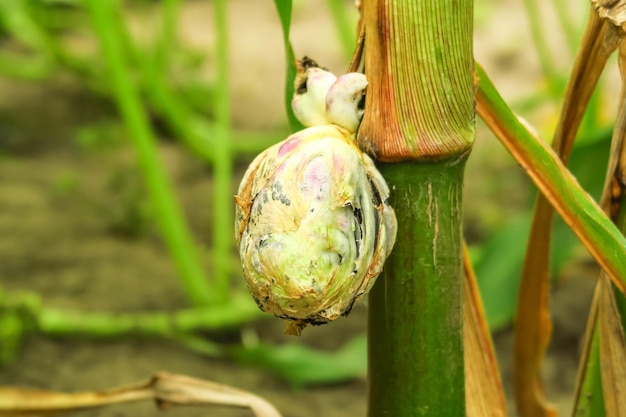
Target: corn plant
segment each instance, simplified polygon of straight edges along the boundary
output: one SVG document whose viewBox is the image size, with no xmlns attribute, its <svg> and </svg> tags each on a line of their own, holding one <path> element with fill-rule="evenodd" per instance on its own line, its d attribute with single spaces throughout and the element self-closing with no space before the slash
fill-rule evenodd
<svg viewBox="0 0 626 417">
<path fill-rule="evenodd" d="M 461 192 L 464 162 L 470 152 L 474 135 L 473 96 L 478 113 L 540 189 L 521 283 L 516 324 L 515 369 L 515 393 L 520 416 L 554 415 L 543 397 L 538 369 L 550 335 L 548 300 L 551 210 L 556 209 L 603 268 L 591 316 L 587 340 L 590 346 L 584 354 L 576 402 L 576 414 L 597 415 L 605 415 L 623 415 L 625 345 L 622 324 L 626 266 L 625 242 L 620 225 L 623 184 L 618 163 L 624 129 L 620 126 L 620 109 L 601 209 L 581 188 L 564 166 L 585 108 L 608 56 L 619 47 L 623 33 L 619 2 L 593 2 L 588 24 L 566 92 L 552 151 L 510 111 L 482 69 L 473 65 L 471 48 L 472 2 L 388 2 L 371 0 L 362 2 L 359 42 L 349 69 L 358 69 L 362 60 L 369 82 L 364 117 L 357 136 L 359 146 L 380 161 L 381 170 L 393 189 L 391 201 L 398 215 L 399 231 L 397 244 L 385 268 L 384 277 L 371 290 L 368 326 L 369 348 L 369 415 L 506 415 L 505 403 L 472 269 L 461 247 Z M 277 2 L 278 9 L 290 6 Z M 474 96 L 474 75 L 478 90 Z M 604 316 L 597 312 L 603 304 Z"/>
<path fill-rule="evenodd" d="M 556 415 L 544 395 L 539 372 L 551 331 L 548 305 L 550 237 L 553 214 L 556 210 L 602 268 L 590 314 L 574 400 L 574 416 L 626 416 L 626 347 L 623 335 L 626 318 L 626 247 L 624 214 L 626 110 L 626 88 L 621 88 L 603 196 L 596 204 L 566 167 L 583 115 L 606 61 L 618 49 L 622 75 L 624 70 L 624 1 L 592 0 L 584 35 L 578 44 L 576 60 L 567 85 L 551 149 L 531 128 L 511 111 L 472 54 L 472 25 L 473 1 L 399 0 L 362 0 L 357 42 L 348 71 L 364 73 L 367 79 L 364 114 L 354 141 L 361 151 L 371 155 L 390 188 L 389 202 L 397 215 L 398 233 L 394 249 L 369 296 L 368 329 L 368 414 L 372 416 L 506 416 L 507 409 L 476 278 L 462 236 L 462 194 L 465 161 L 471 156 L 477 113 L 539 189 L 522 275 L 515 325 L 515 400 L 520 417 Z M 126 71 L 129 57 L 122 28 L 106 26 L 115 17 L 111 2 L 84 0 L 112 80 L 113 95 L 133 140 L 150 194 L 161 215 L 160 226 L 195 308 L 172 315 L 153 315 L 116 318 L 101 316 L 69 319 L 60 312 L 41 312 L 32 300 L 23 300 L 3 320 L 16 326 L 21 314 L 35 315 L 38 328 L 53 333 L 89 331 L 122 334 L 137 330 L 136 322 L 145 324 L 139 331 L 147 334 L 184 333 L 252 320 L 258 315 L 227 292 L 227 280 L 219 277 L 212 292 L 202 277 L 192 243 L 153 150 L 154 139 L 138 94 Z M 225 207 L 234 151 L 227 108 L 216 111 L 213 139 L 219 144 L 215 156 L 215 174 L 226 181 L 217 187 L 214 210 L 221 220 L 231 218 Z M 294 52 L 289 41 L 292 1 L 275 0 L 283 28 L 287 62 L 286 99 L 291 103 L 297 70 Z M 181 107 L 172 108 L 162 87 L 154 96 L 193 149 L 206 153 L 206 144 L 180 122 Z M 213 240 L 221 245 L 216 276 L 224 277 L 229 245 L 225 226 L 218 226 Z M 222 88 L 215 93 L 221 103 L 228 103 L 224 43 L 218 49 L 218 72 Z M 216 1 L 218 33 L 224 31 L 225 1 Z M 278 315 L 309 319 L 308 314 L 266 308 Z M 1 410 L 32 412 L 46 409 L 45 397 L 40 409 L 15 409 L 15 401 Z M 288 119 L 294 131 L 302 128 L 288 104 Z M 161 87 L 156 74 L 143 63 L 147 76 Z M 248 206 L 238 200 L 241 218 Z M 550 88 L 556 91 L 559 84 L 554 76 Z M 150 391 L 145 397 L 162 398 Z"/>
</svg>

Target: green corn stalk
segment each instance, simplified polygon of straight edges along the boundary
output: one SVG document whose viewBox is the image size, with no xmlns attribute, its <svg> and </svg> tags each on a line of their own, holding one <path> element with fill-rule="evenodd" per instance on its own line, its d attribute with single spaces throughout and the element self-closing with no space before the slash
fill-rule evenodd
<svg viewBox="0 0 626 417">
<path fill-rule="evenodd" d="M 465 402 L 462 321 L 461 203 L 464 166 L 475 136 L 472 40 L 472 1 L 444 2 L 428 0 L 387 2 L 368 0 L 363 3 L 362 19 L 365 41 L 363 56 L 369 83 L 364 116 L 357 139 L 360 146 L 385 163 L 379 167 L 392 190 L 391 203 L 396 212 L 399 226 L 395 249 L 386 263 L 383 278 L 374 285 L 369 298 L 368 337 L 369 345 L 369 384 L 368 413 L 369 417 L 430 415 L 447 416 L 465 415 Z"/>
</svg>

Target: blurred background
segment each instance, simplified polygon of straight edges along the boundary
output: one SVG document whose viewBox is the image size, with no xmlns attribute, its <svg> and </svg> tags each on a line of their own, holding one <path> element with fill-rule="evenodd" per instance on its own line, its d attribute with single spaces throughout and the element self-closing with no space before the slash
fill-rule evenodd
<svg viewBox="0 0 626 417">
<path fill-rule="evenodd" d="M 281 321 L 258 313 L 243 281 L 233 237 L 233 195 L 247 165 L 256 154 L 290 134 L 285 111 L 285 56 L 281 21 L 272 0 L 136 0 L 116 1 L 46 0 L 0 0 L 0 384 L 61 390 L 91 390 L 126 384 L 161 370 L 182 373 L 250 390 L 269 399 L 288 417 L 365 415 L 365 301 L 348 317 L 330 325 L 306 329 L 299 340 L 283 335 Z M 475 0 L 475 55 L 513 109 L 550 141 L 568 74 L 589 8 L 587 1 Z M 478 138 L 468 164 L 465 191 L 465 229 L 499 356 L 505 386 L 509 389 L 512 340 L 510 331 L 529 224 L 536 189 L 506 151 L 479 121 Z M 544 368 L 548 394 L 563 411 L 569 410 L 582 335 L 598 267 L 560 220 L 555 223 L 552 302 L 555 322 L 554 339 Z M 290 37 L 296 57 L 310 56 L 337 74 L 346 70 L 354 43 L 358 13 L 351 0 L 301 1 L 294 1 Z M 619 83 L 616 61 L 611 60 L 586 115 L 569 165 L 583 186 L 597 199 L 603 182 Z M 75 414 L 86 416 L 147 416 L 156 413 L 153 404 L 133 404 Z M 169 415 L 205 415 L 213 410 L 189 408 L 169 411 Z M 246 411 L 217 408 L 215 416 L 248 416 Z M 186 323 L 172 331 L 173 316 Z M 218 318 L 207 320 L 202 313 L 210 310 Z"/>
</svg>

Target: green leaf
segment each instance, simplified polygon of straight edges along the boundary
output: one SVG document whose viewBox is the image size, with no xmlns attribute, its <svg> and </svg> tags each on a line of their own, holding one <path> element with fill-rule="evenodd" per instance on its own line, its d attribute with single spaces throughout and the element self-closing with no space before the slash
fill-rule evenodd
<svg viewBox="0 0 626 417">
<path fill-rule="evenodd" d="M 623 261 L 626 253 L 626 239 L 601 209 L 582 188 L 552 150 L 530 132 L 509 109 L 481 67 L 475 65 L 480 82 L 476 97 L 477 101 L 477 112 L 511 154 L 522 166 L 533 181 L 579 238 L 592 255 L 608 273 L 615 284 L 623 293 L 626 289 L 626 265 Z"/>
<path fill-rule="evenodd" d="M 345 344 L 338 350 L 334 352 L 326 352 L 310 348 L 299 343 L 290 343 L 280 346 L 261 344 L 253 348 L 237 348 L 234 352 L 234 357 L 244 363 L 267 369 L 292 383 L 298 386 L 314 384 L 323 384 L 339 382 L 365 376 L 367 365 L 367 344 L 365 334 L 354 338 Z"/>
<path fill-rule="evenodd" d="M 604 400 L 602 392 L 602 386 L 599 354 L 599 335 L 597 329 L 595 329 L 592 340 L 589 354 L 585 368 L 581 384 L 576 393 L 574 403 L 575 410 L 573 414 L 581 417 L 606 416 Z"/>
<path fill-rule="evenodd" d="M 516 307 L 521 267 L 523 263 L 528 231 L 531 222 L 527 215 L 510 221 L 488 240 L 483 245 L 479 259 L 474 261 L 475 270 L 489 325 L 492 330 L 500 329 L 508 325 L 512 321 Z"/>
<path fill-rule="evenodd" d="M 287 115 L 290 127 L 292 132 L 298 131 L 304 128 L 302 124 L 297 120 L 291 107 L 291 102 L 294 91 L 294 80 L 297 74 L 296 61 L 293 49 L 289 39 L 292 9 L 292 0 L 274 0 L 280 18 L 283 34 L 283 39 L 285 51 L 286 65 L 285 100 Z"/>
<path fill-rule="evenodd" d="M 515 314 L 520 281 L 520 274 L 524 261 L 528 235 L 531 219 L 529 215 L 524 215 L 510 220 L 505 224 L 490 238 L 483 244 L 473 261 L 490 329 L 493 331 L 501 329 L 511 324 Z M 572 252 L 577 243 L 573 234 L 560 219 L 554 224 L 552 244 L 551 269 L 554 276 L 569 260 Z"/>
</svg>

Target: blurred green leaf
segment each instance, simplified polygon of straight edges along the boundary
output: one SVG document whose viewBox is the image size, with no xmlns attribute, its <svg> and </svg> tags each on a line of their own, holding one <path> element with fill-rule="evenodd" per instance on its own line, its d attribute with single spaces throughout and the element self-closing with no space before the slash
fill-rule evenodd
<svg viewBox="0 0 626 417">
<path fill-rule="evenodd" d="M 79 188 L 81 180 L 80 174 L 75 171 L 65 171 L 56 177 L 54 181 L 52 186 L 54 195 L 59 196 L 63 196 L 68 195 L 74 192 Z"/>
<path fill-rule="evenodd" d="M 605 167 L 607 166 L 612 133 L 612 128 L 606 128 L 597 130 L 588 135 L 582 135 L 578 138 L 574 147 L 568 164 L 569 168 L 583 188 L 597 201 L 600 198 L 605 178 Z"/>
<path fill-rule="evenodd" d="M 526 214 L 510 220 L 485 242 L 474 257 L 475 269 L 487 317 L 491 330 L 498 330 L 511 324 L 515 314 L 520 281 L 520 276 L 524 260 L 531 220 L 530 215 Z M 551 270 L 554 277 L 569 260 L 574 248 L 580 244 L 576 237 L 562 220 L 558 218 L 553 227 Z"/>
<path fill-rule="evenodd" d="M 604 269 L 621 291 L 626 289 L 626 263 L 623 262 L 626 251 L 626 239 L 575 179 L 550 148 L 527 128 L 507 106 L 481 67 L 477 63 L 476 67 L 480 84 L 476 94 L 477 112 L 511 154 L 524 168 L 530 177 L 555 209 L 567 222 L 593 257 Z"/>
<path fill-rule="evenodd" d="M 291 343 L 279 346 L 261 344 L 252 348 L 237 348 L 233 354 L 241 362 L 267 369 L 287 380 L 291 383 L 298 386 L 317 384 L 335 383 L 365 376 L 367 369 L 367 342 L 365 334 L 352 339 L 335 352 L 327 352 L 313 349 L 298 343 Z"/>
<path fill-rule="evenodd" d="M 37 0 L 41 3 L 50 5 L 55 6 L 79 6 L 80 2 L 80 0 Z"/>
<path fill-rule="evenodd" d="M 529 214 L 511 219 L 505 224 L 479 247 L 472 250 L 475 268 L 489 324 L 492 330 L 498 330 L 510 324 L 514 318 L 521 271 L 524 259 L 530 222 Z M 569 167 L 583 188 L 595 198 L 599 198 L 604 181 L 604 170 L 597 168 L 606 166 L 610 145 L 611 129 L 599 129 L 578 142 L 574 148 L 570 160 Z M 557 217 L 554 222 L 551 265 L 552 275 L 557 274 L 569 259 L 574 248 L 580 245 L 577 239 L 561 218 Z M 595 161 L 591 165 L 588 161 Z"/>
<path fill-rule="evenodd" d="M 23 329 L 22 322 L 17 312 L 12 310 L 4 311 L 0 311 L 0 365 L 3 365 L 12 362 L 15 358 L 19 351 L 23 337 Z"/>
<path fill-rule="evenodd" d="M 523 263 L 525 250 L 530 222 L 530 218 L 527 214 L 518 218 L 512 219 L 483 244 L 478 257 L 473 262 L 489 325 L 492 330 L 497 330 L 511 323 L 516 307 L 521 267 Z"/>
<path fill-rule="evenodd" d="M 38 55 L 28 56 L 23 56 L 12 53 L 0 52 L 0 73 L 8 76 L 30 80 L 39 80 L 44 79 L 51 75 L 53 68 L 50 60 L 46 57 Z"/>
<path fill-rule="evenodd" d="M 0 0 L 0 19 L 3 23 L 3 27 L 7 29 L 15 39 L 20 41 L 26 45 L 42 53 L 47 54 L 48 50 L 52 46 L 49 38 L 45 31 L 35 22 L 30 13 L 27 2 L 23 0 Z"/>
<path fill-rule="evenodd" d="M 286 61 L 285 103 L 289 124 L 292 132 L 298 131 L 303 129 L 302 124 L 297 120 L 291 107 L 291 102 L 295 88 L 294 82 L 297 72 L 295 55 L 289 39 L 292 9 L 292 0 L 274 0 L 280 18 L 283 34 L 283 38 Z"/>
</svg>

